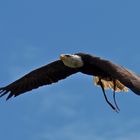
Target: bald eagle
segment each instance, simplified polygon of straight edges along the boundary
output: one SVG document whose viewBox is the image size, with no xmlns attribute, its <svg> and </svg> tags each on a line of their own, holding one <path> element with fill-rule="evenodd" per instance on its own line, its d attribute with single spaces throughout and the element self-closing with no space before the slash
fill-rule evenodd
<svg viewBox="0 0 140 140">
<path fill-rule="evenodd" d="M 0 97 L 5 96 L 3 95 L 9 94 L 7 98 L 5 99 L 7 100 L 13 96 L 15 97 L 26 92 L 44 85 L 47 85 L 58 82 L 60 80 L 64 79 L 69 76 L 76 73 L 80 72 L 87 75 L 94 76 L 94 84 L 100 86 L 103 92 L 105 99 L 110 106 L 111 106 L 113 110 L 118 111 L 119 111 L 119 107 L 117 105 L 115 98 L 115 92 L 122 92 L 120 91 L 127 92 L 128 88 L 138 95 L 140 95 L 140 77 L 131 71 L 119 65 L 112 63 L 111 61 L 105 60 L 99 57 L 84 53 L 77 53 L 75 54 L 62 54 L 60 55 L 60 59 L 53 62 L 42 67 L 32 71 L 21 78 L 4 87 L 0 88 Z M 112 89 L 113 91 L 113 95 L 114 99 L 115 107 L 109 102 L 105 93 L 105 89 Z"/>
</svg>

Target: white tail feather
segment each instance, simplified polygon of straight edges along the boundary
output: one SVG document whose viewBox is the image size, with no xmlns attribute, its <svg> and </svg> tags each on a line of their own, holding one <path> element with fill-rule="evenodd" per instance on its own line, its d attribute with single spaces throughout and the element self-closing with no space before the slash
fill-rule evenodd
<svg viewBox="0 0 140 140">
<path fill-rule="evenodd" d="M 110 80 L 106 79 L 101 79 L 102 84 L 103 82 L 104 89 L 110 89 L 114 90 L 114 82 Z M 120 91 L 127 92 L 128 92 L 128 88 L 123 85 L 120 81 L 116 80 L 114 81 L 116 82 L 115 89 L 116 92 L 122 92 Z M 94 80 L 95 85 L 100 86 L 99 82 L 99 78 L 100 77 L 96 76 L 95 75 Z"/>
</svg>

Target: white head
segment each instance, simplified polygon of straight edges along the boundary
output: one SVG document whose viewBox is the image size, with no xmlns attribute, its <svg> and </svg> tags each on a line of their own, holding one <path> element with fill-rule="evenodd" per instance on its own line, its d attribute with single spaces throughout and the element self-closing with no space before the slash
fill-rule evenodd
<svg viewBox="0 0 140 140">
<path fill-rule="evenodd" d="M 61 53 L 60 58 L 63 62 L 64 64 L 65 65 L 71 68 L 79 68 L 83 66 L 84 65 L 81 57 L 77 55 L 66 54 L 62 54 Z"/>
</svg>

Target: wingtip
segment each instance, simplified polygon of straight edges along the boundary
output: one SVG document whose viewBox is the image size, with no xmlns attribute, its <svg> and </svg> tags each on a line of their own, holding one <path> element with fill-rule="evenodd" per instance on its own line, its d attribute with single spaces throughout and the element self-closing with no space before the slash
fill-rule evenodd
<svg viewBox="0 0 140 140">
<path fill-rule="evenodd" d="M 6 99 L 6 101 L 10 99 L 13 95 L 11 92 Z"/>
<path fill-rule="evenodd" d="M 6 90 L 5 87 L 1 87 L 3 88 L 0 88 L 0 98 L 7 94 L 8 92 L 9 94 L 9 90 Z M 6 101 L 14 95 L 12 94 L 11 92 L 6 99 Z"/>
<path fill-rule="evenodd" d="M 8 93 L 8 91 L 2 90 L 0 93 L 0 97 L 2 97 Z"/>
</svg>

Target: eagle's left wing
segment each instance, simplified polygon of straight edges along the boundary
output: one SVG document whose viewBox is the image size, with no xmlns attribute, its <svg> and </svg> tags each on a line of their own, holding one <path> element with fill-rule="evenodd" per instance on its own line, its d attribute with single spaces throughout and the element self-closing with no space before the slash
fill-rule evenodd
<svg viewBox="0 0 140 140">
<path fill-rule="evenodd" d="M 140 95 L 140 77 L 138 75 L 131 71 L 119 65 L 115 64 L 108 60 L 102 59 L 98 57 L 94 57 L 93 55 L 91 62 L 92 64 L 93 62 L 93 65 L 101 69 L 106 73 L 107 73 L 113 78 L 118 80 L 124 85 L 130 89 L 135 93 L 138 95 Z"/>
</svg>

